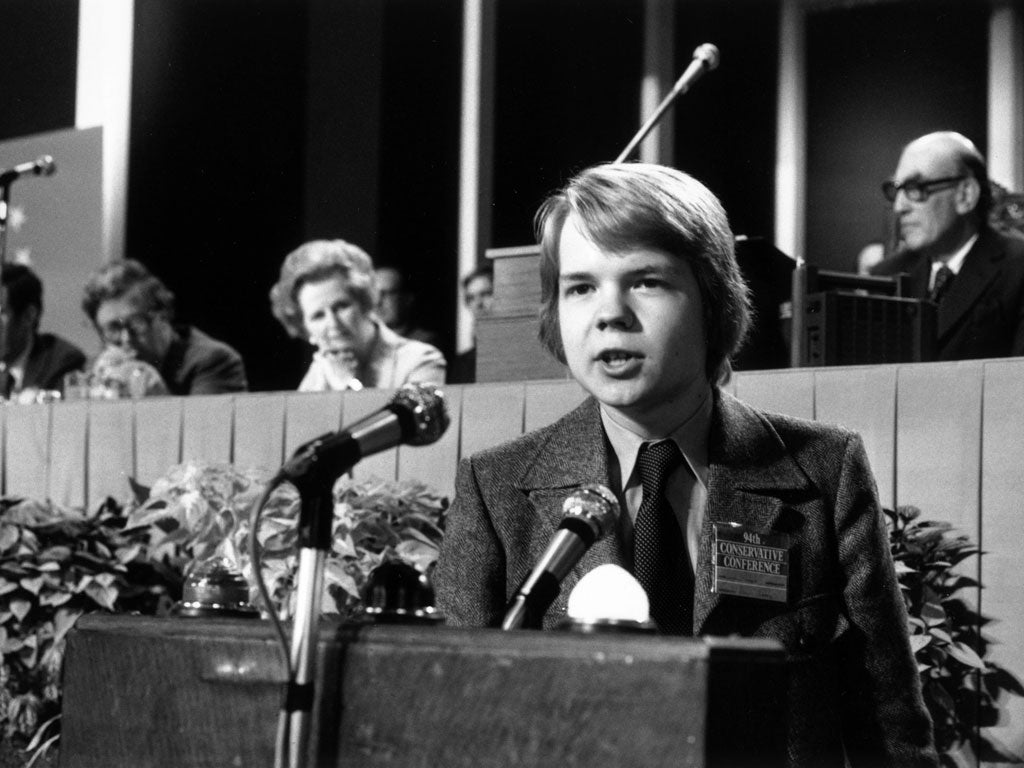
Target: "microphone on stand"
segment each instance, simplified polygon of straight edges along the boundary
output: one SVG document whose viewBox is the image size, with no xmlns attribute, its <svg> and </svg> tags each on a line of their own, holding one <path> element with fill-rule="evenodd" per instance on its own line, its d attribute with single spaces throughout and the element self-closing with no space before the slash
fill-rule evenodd
<svg viewBox="0 0 1024 768">
<path fill-rule="evenodd" d="M 56 170 L 56 165 L 51 155 L 43 155 L 32 161 L 19 164 L 9 169 L 0 170 L 0 184 L 8 184 L 24 175 L 34 175 L 49 176 L 54 174 Z"/>
<path fill-rule="evenodd" d="M 439 439 L 450 423 L 441 388 L 430 384 L 411 383 L 401 387 L 385 407 L 343 430 L 322 435 L 300 447 L 278 473 L 276 481 L 291 481 L 299 491 L 301 504 L 298 526 L 299 561 L 290 655 L 291 678 L 288 682 L 279 718 L 275 765 L 299 768 L 305 765 L 314 695 L 317 631 L 326 553 L 330 548 L 333 517 L 333 486 L 338 477 L 366 456 L 403 444 L 426 445 Z"/>
<path fill-rule="evenodd" d="M 559 593 L 562 581 L 592 545 L 612 531 L 619 516 L 620 508 L 614 494 L 605 486 L 598 484 L 583 485 L 570 494 L 563 503 L 564 516 L 555 535 L 539 560 L 509 603 L 501 629 L 539 628 L 543 616 Z"/>
<path fill-rule="evenodd" d="M 22 175 L 51 175 L 55 172 L 56 167 L 52 157 L 48 155 L 42 155 L 34 161 L 20 164 L 10 169 L 0 169 L 0 276 L 6 263 L 7 225 L 9 210 L 9 201 L 11 184 Z M 4 325 L 0 330 L 0 358 L 7 352 L 7 329 Z M 0 315 L 7 309 L 3 306 L 6 299 L 0 295 Z"/>
<path fill-rule="evenodd" d="M 401 387 L 385 407 L 342 430 L 322 435 L 299 447 L 280 471 L 281 479 L 290 481 L 299 486 L 311 481 L 332 483 L 343 473 L 348 470 L 364 457 L 402 444 L 425 445 L 435 442 L 447 429 L 449 421 L 442 390 L 435 385 L 412 383 Z"/>
<path fill-rule="evenodd" d="M 688 91 L 693 84 L 706 73 L 718 68 L 720 60 L 720 52 L 714 44 L 704 43 L 695 49 L 692 60 L 685 71 L 676 82 L 672 89 L 664 98 L 653 113 L 645 122 L 623 151 L 622 151 L 614 162 L 621 163 L 628 157 L 660 120 L 664 113 L 677 97 Z"/>
</svg>

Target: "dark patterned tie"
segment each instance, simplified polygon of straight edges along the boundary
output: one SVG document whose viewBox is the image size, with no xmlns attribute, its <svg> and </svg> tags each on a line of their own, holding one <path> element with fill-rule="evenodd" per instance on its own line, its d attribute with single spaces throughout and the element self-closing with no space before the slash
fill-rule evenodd
<svg viewBox="0 0 1024 768">
<path fill-rule="evenodd" d="M 684 536 L 673 512 L 665 497 L 665 488 L 668 477 L 684 462 L 675 443 L 668 440 L 659 443 L 642 445 L 637 460 L 643 488 L 643 499 L 635 522 L 634 563 L 635 575 L 647 593 L 651 608 L 651 617 L 663 633 L 692 635 L 693 575 Z"/>
<path fill-rule="evenodd" d="M 946 265 L 942 265 L 936 273 L 933 286 L 929 295 L 929 300 L 937 304 L 940 302 L 943 296 L 948 290 L 952 282 L 955 275 Z"/>
</svg>

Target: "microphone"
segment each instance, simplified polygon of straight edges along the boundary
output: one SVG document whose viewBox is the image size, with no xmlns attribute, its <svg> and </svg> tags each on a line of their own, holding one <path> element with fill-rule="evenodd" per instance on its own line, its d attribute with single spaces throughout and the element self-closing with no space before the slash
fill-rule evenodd
<svg viewBox="0 0 1024 768">
<path fill-rule="evenodd" d="M 587 484 L 571 493 L 563 503 L 563 518 L 556 533 L 538 562 L 519 588 L 509 604 L 501 629 L 539 628 L 543 616 L 559 593 L 562 580 L 595 542 L 611 532 L 619 515 L 619 505 L 613 493 L 605 486 L 598 484 Z"/>
<path fill-rule="evenodd" d="M 663 114 L 677 97 L 688 91 L 693 84 L 706 73 L 717 68 L 720 61 L 720 54 L 718 49 L 714 44 L 704 43 L 696 48 L 691 61 L 687 68 L 674 85 L 672 89 L 659 104 L 655 111 L 646 121 L 626 147 L 614 161 L 620 163 L 626 159 L 661 119 Z"/>
<path fill-rule="evenodd" d="M 720 60 L 720 52 L 714 44 L 704 43 L 696 48 L 691 61 L 687 68 L 677 81 L 669 95 L 672 99 L 688 91 L 691 86 L 706 73 L 718 68 Z"/>
<path fill-rule="evenodd" d="M 322 435 L 299 447 L 280 472 L 280 478 L 297 484 L 309 482 L 326 482 L 332 484 L 334 480 L 366 456 L 403 444 L 419 446 L 433 443 L 440 438 L 450 424 L 442 390 L 433 384 L 409 383 L 400 388 L 384 408 L 360 420 L 346 429 Z"/>
<path fill-rule="evenodd" d="M 643 587 L 633 575 L 617 564 L 606 563 L 595 568 L 582 577 L 569 596 L 567 610 L 568 619 L 572 622 L 585 625 L 630 623 L 641 626 L 650 624 L 649 599 Z"/>
<path fill-rule="evenodd" d="M 8 184 L 24 175 L 34 175 L 49 176 L 54 174 L 56 170 L 56 165 L 51 155 L 43 155 L 32 161 L 19 164 L 9 169 L 0 170 L 0 184 Z"/>
</svg>

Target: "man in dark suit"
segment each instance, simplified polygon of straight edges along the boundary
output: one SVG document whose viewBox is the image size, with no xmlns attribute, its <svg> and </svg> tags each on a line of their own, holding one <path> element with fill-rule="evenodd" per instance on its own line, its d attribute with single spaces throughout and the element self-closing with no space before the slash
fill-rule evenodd
<svg viewBox="0 0 1024 768">
<path fill-rule="evenodd" d="M 0 376 L 0 393 L 5 397 L 14 397 L 24 392 L 45 390 L 62 391 L 64 375 L 80 369 L 85 365 L 85 355 L 78 347 L 54 334 L 38 332 L 42 313 L 42 283 L 36 274 L 27 266 L 20 264 L 4 265 L 2 274 L 3 298 L 3 328 L 6 333 Z"/>
<path fill-rule="evenodd" d="M 491 312 L 493 304 L 493 269 L 489 263 L 475 269 L 462 278 L 461 283 L 463 304 L 470 314 L 472 321 L 473 346 L 459 353 L 455 357 L 449 383 L 472 383 L 476 381 L 477 356 L 476 337 L 477 324 L 480 317 Z"/>
<path fill-rule="evenodd" d="M 893 204 L 902 250 L 870 270 L 877 275 L 910 274 L 911 296 L 937 302 L 937 360 L 953 360 L 1024 355 L 1024 240 L 999 234 L 988 225 L 991 195 L 984 157 L 966 137 L 954 132 L 936 132 L 918 138 L 904 148 L 893 179 L 883 184 L 883 191 Z"/>
<path fill-rule="evenodd" d="M 790 716 L 786 742 L 791 766 L 934 765 L 931 729 L 907 635 L 907 619 L 872 478 L 860 438 L 847 430 L 756 411 L 719 390 L 749 324 L 749 295 L 738 269 L 726 214 L 717 199 L 699 182 L 674 169 L 642 164 L 610 164 L 586 170 L 545 203 L 537 217 L 541 254 L 541 339 L 592 397 L 557 423 L 462 461 L 435 579 L 438 603 L 451 625 L 488 626 L 500 625 L 507 603 L 539 557 L 561 521 L 561 502 L 579 483 L 605 483 L 619 498 L 622 511 L 616 533 L 594 545 L 564 582 L 560 596 L 542 620 L 550 628 L 565 615 L 567 595 L 582 576 L 600 563 L 617 563 L 634 573 L 648 595 L 652 617 L 664 632 L 683 635 L 737 635 L 778 639 L 794 662 L 786 701 Z M 742 572 L 737 583 L 723 575 L 728 567 Z M 788 573 L 768 561 L 787 562 Z"/>
</svg>

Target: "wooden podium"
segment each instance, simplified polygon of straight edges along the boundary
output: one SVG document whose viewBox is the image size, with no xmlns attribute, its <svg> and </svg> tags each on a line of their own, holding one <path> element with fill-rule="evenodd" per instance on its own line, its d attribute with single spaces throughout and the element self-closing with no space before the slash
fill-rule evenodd
<svg viewBox="0 0 1024 768">
<path fill-rule="evenodd" d="M 390 626 L 353 627 L 324 623 L 321 628 L 310 766 L 461 768 L 612 766 L 775 766 L 784 764 L 785 667 L 781 648 L 767 641 L 739 640 L 692 641 L 648 636 Z M 123 766 L 271 766 L 284 669 L 269 623 L 257 620 L 183 619 L 95 615 L 82 617 L 68 638 L 60 764 L 68 768 Z"/>
</svg>

